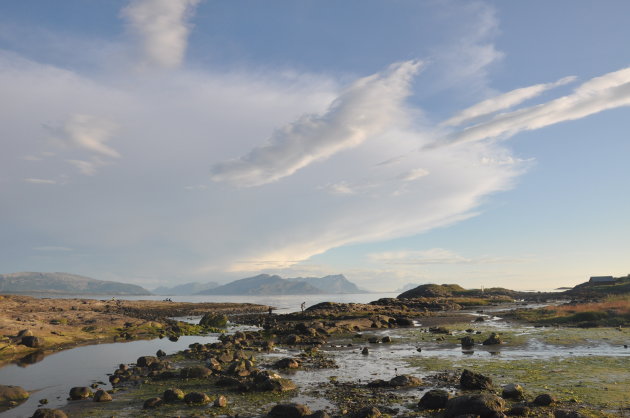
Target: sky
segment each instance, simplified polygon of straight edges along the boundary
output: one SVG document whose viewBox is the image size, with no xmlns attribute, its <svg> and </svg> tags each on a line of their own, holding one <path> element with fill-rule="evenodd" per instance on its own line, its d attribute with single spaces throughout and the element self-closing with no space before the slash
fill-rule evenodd
<svg viewBox="0 0 630 418">
<path fill-rule="evenodd" d="M 333 0 L 220 1 L 216 0 L 10 0 L 0 3 L 0 273 L 60 271 L 152 287 L 204 281 L 225 282 L 266 272 L 288 277 L 342 274 L 366 290 L 393 291 L 411 283 L 457 283 L 467 288 L 498 286 L 524 290 L 543 290 L 578 284 L 593 276 L 630 274 L 630 139 L 630 48 L 630 2 L 573 0 L 514 2 L 493 1 Z"/>
</svg>

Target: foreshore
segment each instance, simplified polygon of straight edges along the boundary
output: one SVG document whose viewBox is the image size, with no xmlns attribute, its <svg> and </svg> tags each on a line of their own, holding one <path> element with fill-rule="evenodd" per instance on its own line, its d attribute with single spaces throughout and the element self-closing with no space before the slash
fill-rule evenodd
<svg viewBox="0 0 630 418">
<path fill-rule="evenodd" d="M 0 295 L 0 366 L 32 353 L 44 354 L 80 345 L 100 343 L 110 341 L 155 338 L 161 335 L 166 337 L 198 333 L 200 331 L 189 324 L 177 323 L 169 318 L 188 316 L 200 316 L 209 312 L 221 313 L 228 315 L 267 312 L 269 306 L 244 303 L 196 303 L 146 300 L 98 299 L 76 298 L 69 299 L 49 298 L 38 298 L 20 295 Z M 32 336 L 27 344 L 21 339 L 20 333 Z"/>
</svg>

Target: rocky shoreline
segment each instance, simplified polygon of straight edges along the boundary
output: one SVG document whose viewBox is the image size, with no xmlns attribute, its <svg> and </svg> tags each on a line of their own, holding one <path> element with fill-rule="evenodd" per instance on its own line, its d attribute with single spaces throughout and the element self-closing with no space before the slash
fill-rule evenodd
<svg viewBox="0 0 630 418">
<path fill-rule="evenodd" d="M 451 300 L 421 298 L 414 300 L 381 300 L 366 304 L 321 303 L 298 313 L 279 315 L 263 313 L 260 306 L 215 306 L 213 311 L 210 306 L 173 306 L 172 310 L 160 303 L 143 310 L 144 322 L 177 312 L 196 313 L 211 312 L 201 322 L 208 326 L 225 324 L 226 312 L 248 311 L 249 315 L 235 316 L 234 320 L 259 327 L 222 335 L 217 343 L 194 343 L 181 352 L 168 356 L 162 350 L 139 357 L 134 364 L 113 365 L 108 378 L 113 389 L 106 390 L 105 383 L 69 388 L 69 403 L 59 410 L 47 409 L 43 402 L 33 416 L 81 417 L 118 416 L 197 416 L 342 417 L 355 418 L 387 416 L 411 417 L 415 416 L 438 417 L 474 416 L 488 417 L 517 416 L 553 416 L 557 417 L 618 416 L 575 398 L 560 397 L 548 390 L 532 392 L 518 381 L 505 383 L 504 375 L 457 368 L 420 373 L 401 362 L 384 365 L 385 373 L 367 373 L 371 362 L 381 362 L 388 349 L 392 354 L 402 342 L 391 336 L 390 331 L 408 330 L 419 344 L 416 356 L 422 358 L 422 344 L 458 344 L 463 351 L 481 347 L 500 347 L 504 342 L 500 333 L 478 330 L 485 317 L 475 311 L 461 313 L 461 306 Z M 356 376 L 335 375 L 345 368 L 339 359 L 362 359 L 364 371 L 358 371 Z M 143 304 L 136 302 L 120 308 L 120 312 L 132 313 Z M 468 328 L 455 334 L 447 327 L 457 322 Z"/>
</svg>

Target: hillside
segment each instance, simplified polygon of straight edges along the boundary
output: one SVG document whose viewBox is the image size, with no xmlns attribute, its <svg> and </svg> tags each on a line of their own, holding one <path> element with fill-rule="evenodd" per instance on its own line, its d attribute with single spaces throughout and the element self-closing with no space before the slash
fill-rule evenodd
<svg viewBox="0 0 630 418">
<path fill-rule="evenodd" d="M 573 288 L 564 292 L 565 295 L 573 297 L 598 297 L 615 295 L 628 294 L 630 293 L 630 275 L 616 278 L 614 282 L 608 283 L 595 283 L 587 282 L 577 285 Z"/>
<path fill-rule="evenodd" d="M 440 285 L 434 284 L 424 284 L 404 292 L 397 296 L 398 299 L 408 299 L 424 297 L 432 298 L 439 297 L 478 297 L 505 296 L 514 298 L 523 296 L 523 292 L 519 292 L 507 289 L 501 288 L 471 289 L 466 289 L 456 284 L 444 284 Z"/>
<path fill-rule="evenodd" d="M 184 296 L 187 295 L 194 295 L 207 290 L 215 288 L 219 286 L 219 284 L 215 282 L 207 282 L 203 283 L 195 282 L 191 282 L 171 287 L 161 286 L 153 290 L 154 294 L 167 296 L 174 295 Z"/>
<path fill-rule="evenodd" d="M 337 275 L 329 275 L 321 278 L 315 277 L 308 277 L 288 278 L 287 281 L 306 283 L 319 289 L 326 293 L 335 294 L 358 293 L 364 293 L 366 292 L 358 288 L 355 284 L 350 282 L 344 275 L 341 274 Z"/>
<path fill-rule="evenodd" d="M 342 275 L 332 275 L 319 278 L 315 277 L 304 277 L 284 279 L 277 275 L 261 274 L 256 276 L 234 281 L 222 286 L 200 292 L 197 294 L 230 295 L 296 295 L 319 294 L 358 293 L 363 293 L 355 284 L 349 281 Z"/>
<path fill-rule="evenodd" d="M 18 273 L 0 274 L 0 293 L 27 293 L 32 292 L 58 294 L 97 294 L 120 295 L 147 295 L 151 294 L 148 290 L 136 285 L 117 282 L 98 280 L 83 276 L 66 273 L 57 273 L 20 272 Z"/>
</svg>

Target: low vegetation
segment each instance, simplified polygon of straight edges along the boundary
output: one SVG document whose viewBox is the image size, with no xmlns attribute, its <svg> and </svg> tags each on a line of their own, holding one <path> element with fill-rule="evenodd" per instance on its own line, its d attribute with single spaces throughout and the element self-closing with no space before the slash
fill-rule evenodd
<svg viewBox="0 0 630 418">
<path fill-rule="evenodd" d="M 538 309 L 530 310 L 518 310 L 513 313 L 516 318 L 539 324 L 551 324 L 570 325 L 584 327 L 609 326 L 626 326 L 630 325 L 630 294 L 618 296 L 610 296 L 601 301 L 585 303 L 570 303 L 558 306 L 550 306 Z"/>
</svg>

